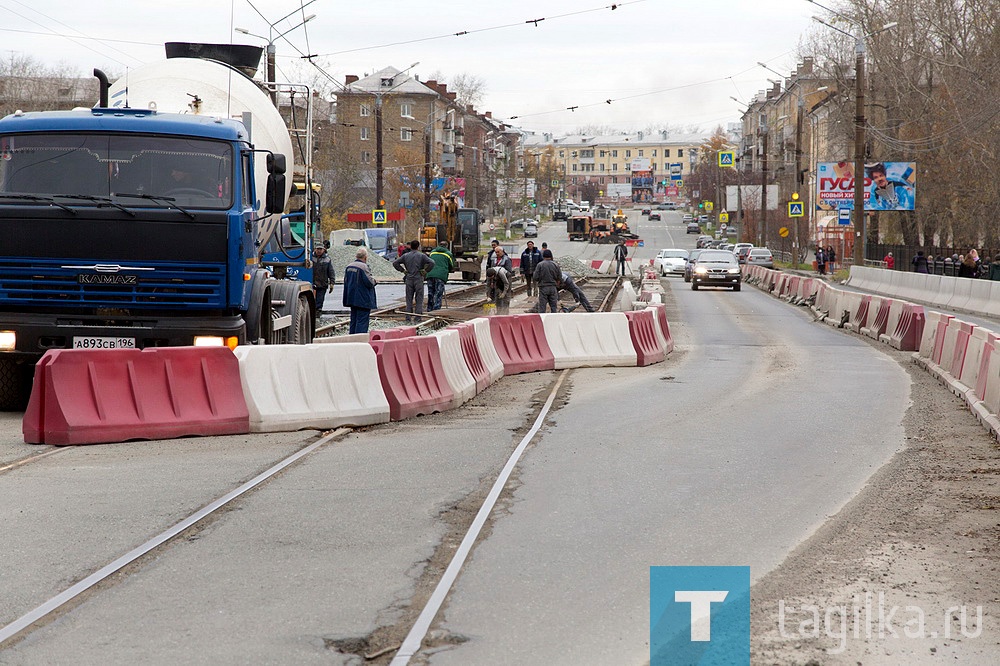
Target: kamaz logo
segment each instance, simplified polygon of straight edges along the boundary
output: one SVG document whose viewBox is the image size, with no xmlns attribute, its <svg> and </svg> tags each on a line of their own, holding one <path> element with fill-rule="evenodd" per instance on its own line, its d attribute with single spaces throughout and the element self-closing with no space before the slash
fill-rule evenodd
<svg viewBox="0 0 1000 666">
<path fill-rule="evenodd" d="M 79 274 L 77 278 L 78 284 L 97 285 L 137 285 L 137 276 L 133 275 L 107 274 Z"/>
</svg>

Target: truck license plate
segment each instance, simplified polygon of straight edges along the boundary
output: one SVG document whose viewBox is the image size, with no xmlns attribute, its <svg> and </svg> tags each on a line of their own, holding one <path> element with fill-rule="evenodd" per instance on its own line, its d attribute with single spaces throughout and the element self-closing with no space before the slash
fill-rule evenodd
<svg viewBox="0 0 1000 666">
<path fill-rule="evenodd" d="M 134 338 L 98 337 L 90 337 L 74 336 L 73 341 L 73 349 L 133 349 L 136 347 Z"/>
</svg>

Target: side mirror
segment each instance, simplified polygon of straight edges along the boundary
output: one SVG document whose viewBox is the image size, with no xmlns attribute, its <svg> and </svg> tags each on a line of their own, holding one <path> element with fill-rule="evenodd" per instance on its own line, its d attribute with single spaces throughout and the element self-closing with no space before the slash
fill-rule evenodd
<svg viewBox="0 0 1000 666">
<path fill-rule="evenodd" d="M 283 212 L 285 205 L 285 177 L 283 173 L 279 174 L 273 173 L 267 177 L 265 200 L 265 212 L 268 214 L 279 213 Z M 282 158 L 282 167 L 283 165 L 283 156 Z M 270 159 L 268 165 L 270 168 Z"/>
<path fill-rule="evenodd" d="M 266 167 L 269 174 L 281 175 L 286 173 L 286 159 L 284 154 L 272 153 L 268 153 L 266 159 Z"/>
</svg>

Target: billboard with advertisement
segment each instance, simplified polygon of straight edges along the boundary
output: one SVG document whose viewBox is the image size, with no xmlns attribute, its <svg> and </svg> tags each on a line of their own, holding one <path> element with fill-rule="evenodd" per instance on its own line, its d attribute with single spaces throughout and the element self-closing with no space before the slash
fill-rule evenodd
<svg viewBox="0 0 1000 666">
<path fill-rule="evenodd" d="M 632 185 L 629 183 L 612 183 L 606 185 L 606 195 L 610 197 L 623 198 L 630 198 L 632 194 Z"/>
<path fill-rule="evenodd" d="M 630 165 L 631 177 L 632 201 L 637 203 L 652 202 L 654 185 L 653 180 L 653 173 L 651 167 L 651 160 L 647 158 L 637 158 L 632 160 Z"/>
<path fill-rule="evenodd" d="M 866 211 L 895 211 L 914 210 L 916 182 L 916 162 L 880 162 L 866 164 L 864 178 L 864 198 Z M 817 188 L 816 209 L 823 211 L 834 211 L 840 209 L 854 209 L 854 189 L 853 162 L 821 162 L 817 166 Z"/>
</svg>

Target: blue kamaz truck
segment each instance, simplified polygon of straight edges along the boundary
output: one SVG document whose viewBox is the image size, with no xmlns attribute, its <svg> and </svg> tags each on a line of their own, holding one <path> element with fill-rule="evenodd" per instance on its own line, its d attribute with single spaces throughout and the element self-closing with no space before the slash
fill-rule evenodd
<svg viewBox="0 0 1000 666">
<path fill-rule="evenodd" d="M 292 177 L 290 132 L 265 91 L 235 66 L 187 58 L 174 58 L 143 72 L 131 72 L 129 86 L 110 87 L 102 74 L 102 100 L 94 108 L 69 111 L 13 113 L 0 122 L 0 409 L 22 409 L 29 391 L 32 366 L 47 350 L 145 348 L 162 346 L 308 343 L 314 334 L 315 305 L 310 282 L 295 278 L 289 266 L 309 266 L 311 251 L 293 254 L 301 260 L 264 264 L 261 253 L 280 228 Z M 312 250 L 307 218 L 302 248 Z M 311 155 L 310 133 L 303 152 Z"/>
</svg>

